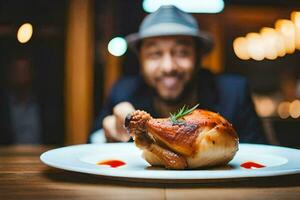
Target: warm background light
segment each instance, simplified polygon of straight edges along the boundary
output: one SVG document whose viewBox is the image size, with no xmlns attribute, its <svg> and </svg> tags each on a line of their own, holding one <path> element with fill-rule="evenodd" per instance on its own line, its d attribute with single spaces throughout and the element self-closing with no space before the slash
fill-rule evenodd
<svg viewBox="0 0 300 200">
<path fill-rule="evenodd" d="M 247 49 L 249 54 L 252 59 L 259 61 L 264 59 L 265 54 L 264 50 L 264 46 L 262 38 L 260 34 L 256 33 L 248 33 L 246 36 L 246 38 L 248 42 Z"/>
<path fill-rule="evenodd" d="M 289 111 L 290 103 L 285 101 L 286 102 L 281 102 L 278 107 L 277 111 L 280 118 L 285 119 L 289 117 Z"/>
<path fill-rule="evenodd" d="M 287 52 L 286 51 L 285 43 L 283 35 L 280 33 L 276 32 L 277 34 L 277 46 L 276 44 L 277 50 L 277 54 L 280 58 L 281 57 L 285 56 Z"/>
<path fill-rule="evenodd" d="M 247 39 L 243 37 L 239 37 L 235 39 L 233 43 L 233 47 L 234 51 L 238 58 L 243 59 L 241 60 L 246 60 L 250 59 L 247 49 Z"/>
<path fill-rule="evenodd" d="M 293 22 L 289 20 L 283 19 L 279 19 L 281 20 L 277 20 L 275 24 L 275 29 L 280 33 L 281 33 L 284 39 L 286 52 L 290 54 L 294 52 L 295 50 L 295 26 Z"/>
<path fill-rule="evenodd" d="M 295 45 L 297 50 L 300 50 L 300 12 L 295 12 L 297 11 L 291 13 L 291 18 L 295 26 L 296 31 L 295 40 Z"/>
<path fill-rule="evenodd" d="M 300 50 L 300 11 L 295 11 L 291 13 L 291 20 L 285 19 L 281 19 L 277 20 L 275 24 L 275 28 L 264 27 L 260 31 L 260 33 L 248 33 L 245 40 L 241 37 L 235 39 L 233 43 L 233 47 L 234 51 L 238 58 L 245 60 L 251 58 L 258 61 L 265 59 L 273 60 L 279 57 L 283 57 L 287 54 L 291 54 L 295 52 L 296 49 Z"/>
<path fill-rule="evenodd" d="M 31 24 L 30 23 L 26 23 L 22 25 L 21 25 L 19 29 L 18 30 L 17 34 L 17 38 L 20 43 L 24 43 L 28 42 L 31 38 L 33 33 L 33 28 Z"/>
<path fill-rule="evenodd" d="M 259 116 L 264 117 L 269 117 L 273 115 L 276 109 L 276 103 L 269 97 L 265 97 L 267 96 L 262 97 L 254 96 L 253 99 L 255 103 L 256 110 Z"/>
<path fill-rule="evenodd" d="M 283 50 L 285 54 L 284 44 L 279 42 L 278 43 L 279 36 L 278 38 L 278 34 L 275 29 L 266 27 L 264 27 L 260 31 L 264 46 L 265 57 L 268 59 L 272 60 L 276 59 L 279 53 Z"/>
<path fill-rule="evenodd" d="M 300 117 L 300 100 L 295 100 L 290 104 L 289 109 L 290 116 L 293 118 L 297 118 Z"/>
</svg>

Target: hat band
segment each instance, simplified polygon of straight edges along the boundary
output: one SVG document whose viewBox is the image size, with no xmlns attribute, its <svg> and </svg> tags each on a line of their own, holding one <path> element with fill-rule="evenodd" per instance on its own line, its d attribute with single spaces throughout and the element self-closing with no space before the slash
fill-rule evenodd
<svg viewBox="0 0 300 200">
<path fill-rule="evenodd" d="M 175 35 L 179 35 L 198 36 L 199 34 L 199 33 L 198 29 L 188 27 L 184 25 L 172 23 L 161 23 L 152 26 L 139 32 L 140 39 L 141 38 L 143 38 L 157 36 Z"/>
</svg>

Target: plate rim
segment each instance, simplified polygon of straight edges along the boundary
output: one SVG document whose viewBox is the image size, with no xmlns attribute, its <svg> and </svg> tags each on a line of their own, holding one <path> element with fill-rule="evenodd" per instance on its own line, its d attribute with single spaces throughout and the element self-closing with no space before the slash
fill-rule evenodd
<svg viewBox="0 0 300 200">
<path fill-rule="evenodd" d="M 143 180 L 156 181 L 163 181 L 167 182 L 178 181 L 191 182 L 209 180 L 219 180 L 226 179 L 230 180 L 235 179 L 251 178 L 262 177 L 267 177 L 284 175 L 295 174 L 300 173 L 300 162 L 295 164 L 299 164 L 298 168 L 284 169 L 276 170 L 277 167 L 273 167 L 274 170 L 266 170 L 260 169 L 250 170 L 256 172 L 254 177 L 252 173 L 243 173 L 243 175 L 233 175 L 230 173 L 220 176 L 213 176 L 209 178 L 201 178 L 197 177 L 193 178 L 189 177 L 188 178 L 180 177 L 163 177 L 159 176 L 147 177 L 140 175 L 142 174 L 137 173 L 133 176 L 125 173 L 116 173 L 115 169 L 110 168 L 103 170 L 103 168 L 96 172 L 88 168 L 83 168 L 87 163 L 83 164 L 82 167 L 66 166 L 62 166 L 49 161 L 48 156 L 55 152 L 63 150 L 70 150 L 83 147 L 89 147 L 100 148 L 104 146 L 134 146 L 134 143 L 106 143 L 102 144 L 81 144 L 62 147 L 49 150 L 45 152 L 40 155 L 40 160 L 45 164 L 52 167 L 69 171 L 84 173 L 102 176 L 113 179 L 117 178 L 127 180 L 139 181 Z M 291 151 L 295 151 L 300 155 L 300 150 L 287 147 L 277 146 L 273 145 L 257 144 L 243 143 L 239 143 L 239 149 L 248 147 L 265 148 L 272 148 L 276 150 Z M 180 171 L 191 172 L 200 171 L 205 172 L 200 170 L 159 170 L 162 172 L 170 172 L 172 173 Z M 214 170 L 217 175 L 219 171 L 225 171 L 223 170 Z M 289 158 L 285 158 L 289 160 L 285 165 L 288 163 L 291 163 Z M 205 173 L 209 173 L 206 169 Z"/>
</svg>

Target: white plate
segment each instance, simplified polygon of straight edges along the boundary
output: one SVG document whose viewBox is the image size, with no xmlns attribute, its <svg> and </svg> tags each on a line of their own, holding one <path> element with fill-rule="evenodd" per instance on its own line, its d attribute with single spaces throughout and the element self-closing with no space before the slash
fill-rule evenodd
<svg viewBox="0 0 300 200">
<path fill-rule="evenodd" d="M 166 170 L 162 168 L 151 168 L 149 164 L 141 158 L 141 151 L 131 143 L 115 143 L 113 144 L 90 144 L 78 145 L 60 148 L 48 151 L 42 154 L 40 158 L 46 164 L 50 166 L 66 170 L 91 174 L 101 175 L 112 178 L 119 178 L 134 181 L 148 180 L 149 181 L 164 181 L 171 182 L 176 180 L 180 181 L 191 182 L 215 179 L 224 179 L 273 176 L 300 173 L 300 150 L 276 146 L 266 145 L 244 144 L 239 144 L 239 150 L 234 158 L 227 167 L 208 169 L 186 170 Z M 112 168 L 104 165 L 97 165 L 98 161 L 114 159 L 124 161 L 126 165 L 116 168 Z M 246 169 L 239 166 L 246 161 L 252 161 L 266 166 L 267 167 L 256 169 Z"/>
</svg>

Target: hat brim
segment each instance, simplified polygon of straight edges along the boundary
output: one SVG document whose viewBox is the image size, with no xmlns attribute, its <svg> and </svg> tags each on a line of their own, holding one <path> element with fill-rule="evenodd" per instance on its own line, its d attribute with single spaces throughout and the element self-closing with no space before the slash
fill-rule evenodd
<svg viewBox="0 0 300 200">
<path fill-rule="evenodd" d="M 140 36 L 140 34 L 138 33 L 133 33 L 125 37 L 126 40 L 128 45 L 132 51 L 133 50 L 135 53 L 139 53 L 139 45 L 142 40 L 147 38 L 163 36 L 190 36 L 196 38 L 197 41 L 201 51 L 204 54 L 209 53 L 212 49 L 214 45 L 214 43 L 212 38 L 210 35 L 203 31 L 200 32 L 194 35 L 190 34 L 174 33 L 164 33 L 154 34 L 146 36 Z"/>
</svg>

